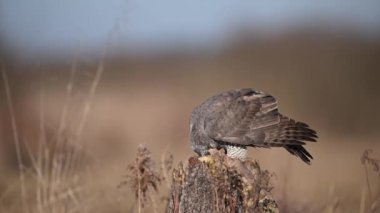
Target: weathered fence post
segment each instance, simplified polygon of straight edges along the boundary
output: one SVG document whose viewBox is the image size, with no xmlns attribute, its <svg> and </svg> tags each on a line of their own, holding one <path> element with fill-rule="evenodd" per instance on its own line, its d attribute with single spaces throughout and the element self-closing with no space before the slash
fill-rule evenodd
<svg viewBox="0 0 380 213">
<path fill-rule="evenodd" d="M 198 213 L 229 212 L 260 212 L 271 213 L 279 212 L 276 203 L 273 199 L 270 194 L 271 187 L 269 181 L 271 174 L 267 171 L 261 169 L 258 163 L 250 160 L 242 161 L 225 156 L 223 152 L 217 151 L 213 151 L 210 156 L 200 158 L 191 156 L 185 169 L 181 163 L 173 172 L 173 179 L 169 199 L 167 213 L 183 213 L 194 212 Z"/>
</svg>

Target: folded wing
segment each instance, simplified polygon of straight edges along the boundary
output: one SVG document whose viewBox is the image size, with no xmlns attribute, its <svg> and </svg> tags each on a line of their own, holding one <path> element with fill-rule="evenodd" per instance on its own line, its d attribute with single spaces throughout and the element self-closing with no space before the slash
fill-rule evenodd
<svg viewBox="0 0 380 213">
<path fill-rule="evenodd" d="M 282 115 L 278 111 L 278 107 L 277 102 L 273 96 L 250 89 L 244 89 L 236 91 L 230 92 L 230 97 L 223 102 L 217 104 L 212 113 L 209 113 L 205 119 L 205 130 L 207 135 L 214 140 L 222 143 L 226 143 L 244 146 L 265 147 L 283 147 L 292 154 L 301 158 L 304 162 L 309 163 L 312 156 L 304 149 L 302 145 L 309 141 L 316 141 L 317 136 L 315 131 L 310 128 L 307 124 L 293 120 Z"/>
</svg>

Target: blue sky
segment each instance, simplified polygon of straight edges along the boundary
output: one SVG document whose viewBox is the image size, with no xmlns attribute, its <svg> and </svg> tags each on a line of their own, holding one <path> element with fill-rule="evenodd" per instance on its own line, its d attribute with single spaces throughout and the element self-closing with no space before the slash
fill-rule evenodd
<svg viewBox="0 0 380 213">
<path fill-rule="evenodd" d="M 317 20 L 324 24 L 344 22 L 349 23 L 360 34 L 371 36 L 380 36 L 380 1 L 355 1 L 351 0 L 341 1 L 324 0 L 314 1 L 295 0 L 291 1 L 263 1 L 247 0 L 243 1 L 215 0 L 163 0 L 159 1 L 149 0 L 60 0 L 0 0 L 0 40 L 14 50 L 29 54 L 43 53 L 47 50 L 58 51 L 77 47 L 79 42 L 83 49 L 96 48 L 103 45 L 111 37 L 113 42 L 125 45 L 150 47 L 179 44 L 196 45 L 212 44 L 223 40 L 236 30 L 236 26 L 243 23 L 255 29 L 257 28 L 278 31 L 302 24 L 306 24 Z"/>
</svg>

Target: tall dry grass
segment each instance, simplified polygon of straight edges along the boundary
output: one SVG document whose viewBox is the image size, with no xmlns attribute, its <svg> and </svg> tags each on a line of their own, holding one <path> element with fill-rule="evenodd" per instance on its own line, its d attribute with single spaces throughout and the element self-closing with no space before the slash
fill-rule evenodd
<svg viewBox="0 0 380 213">
<path fill-rule="evenodd" d="M 7 75 L 5 64 L 1 61 L 1 70 L 11 123 L 16 154 L 18 163 L 19 175 L 18 188 L 20 188 L 20 195 L 21 205 L 18 205 L 18 201 L 14 202 L 12 208 L 16 211 L 28 213 L 29 212 L 49 213 L 68 212 L 84 212 L 81 203 L 85 192 L 84 187 L 84 183 L 86 164 L 86 144 L 83 143 L 82 136 L 83 130 L 87 120 L 93 98 L 104 70 L 104 55 L 100 60 L 88 92 L 87 97 L 83 103 L 82 111 L 75 127 L 73 123 L 69 121 L 70 117 L 70 108 L 73 103 L 72 99 L 76 74 L 78 71 L 78 61 L 73 61 L 70 71 L 70 77 L 66 86 L 64 106 L 63 105 L 58 127 L 55 129 L 52 137 L 48 137 L 46 129 L 44 96 L 45 92 L 43 75 L 41 79 L 39 131 L 37 150 L 29 146 L 27 141 L 22 143 L 19 135 L 16 115 L 13 104 L 11 89 Z M 24 161 L 30 161 L 32 166 L 26 167 Z M 24 149 L 28 153 L 27 160 L 22 153 Z"/>
<path fill-rule="evenodd" d="M 21 153 L 21 146 L 19 138 L 18 128 L 17 127 L 15 115 L 10 88 L 7 75 L 5 68 L 4 62 L 1 59 L 0 63 L 1 65 L 1 69 L 4 85 L 4 86 L 6 93 L 6 99 L 8 104 L 8 108 L 11 119 L 11 122 L 13 137 L 16 153 L 18 163 L 19 175 L 19 180 L 20 190 L 21 200 L 24 212 L 28 213 L 27 196 L 26 192 L 25 175 L 25 169 Z"/>
<path fill-rule="evenodd" d="M 368 212 L 376 212 L 380 211 L 380 160 L 376 157 L 373 156 L 373 150 L 369 149 L 365 149 L 360 159 L 365 171 L 366 191 L 364 187 L 363 189 L 361 201 L 361 213 Z M 366 199 L 367 195 L 369 197 Z"/>
</svg>

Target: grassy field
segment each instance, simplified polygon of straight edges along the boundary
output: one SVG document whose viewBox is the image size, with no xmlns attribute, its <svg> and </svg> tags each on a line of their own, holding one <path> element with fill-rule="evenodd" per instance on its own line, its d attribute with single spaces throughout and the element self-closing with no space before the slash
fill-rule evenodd
<svg viewBox="0 0 380 213">
<path fill-rule="evenodd" d="M 141 210 L 163 212 L 170 186 L 170 175 L 160 172 L 161 162 L 172 154 L 174 167 L 181 161 L 185 163 L 192 154 L 188 137 L 188 118 L 192 109 L 211 95 L 234 88 L 252 87 L 269 92 L 277 98 L 281 111 L 294 119 L 308 123 L 318 132 L 319 142 L 305 146 L 315 158 L 310 167 L 281 149 L 249 149 L 249 156 L 259 161 L 262 167 L 275 173 L 273 194 L 280 204 L 280 212 L 379 212 L 380 175 L 377 167 L 380 156 L 380 115 L 376 112 L 380 103 L 380 72 L 380 40 L 365 41 L 359 39 L 310 34 L 306 35 L 294 35 L 277 39 L 238 42 L 217 53 L 207 54 L 177 53 L 151 56 L 138 56 L 119 55 L 100 60 L 78 57 L 67 62 L 35 63 L 22 63 L 4 59 L 0 92 L 0 212 L 138 212 L 138 207 L 133 190 L 128 187 L 118 187 L 128 172 L 127 165 L 134 162 L 138 144 L 145 144 L 150 150 L 158 172 L 162 179 L 157 191 L 149 191 L 149 205 Z M 373 151 L 366 156 L 368 149 Z"/>
</svg>

